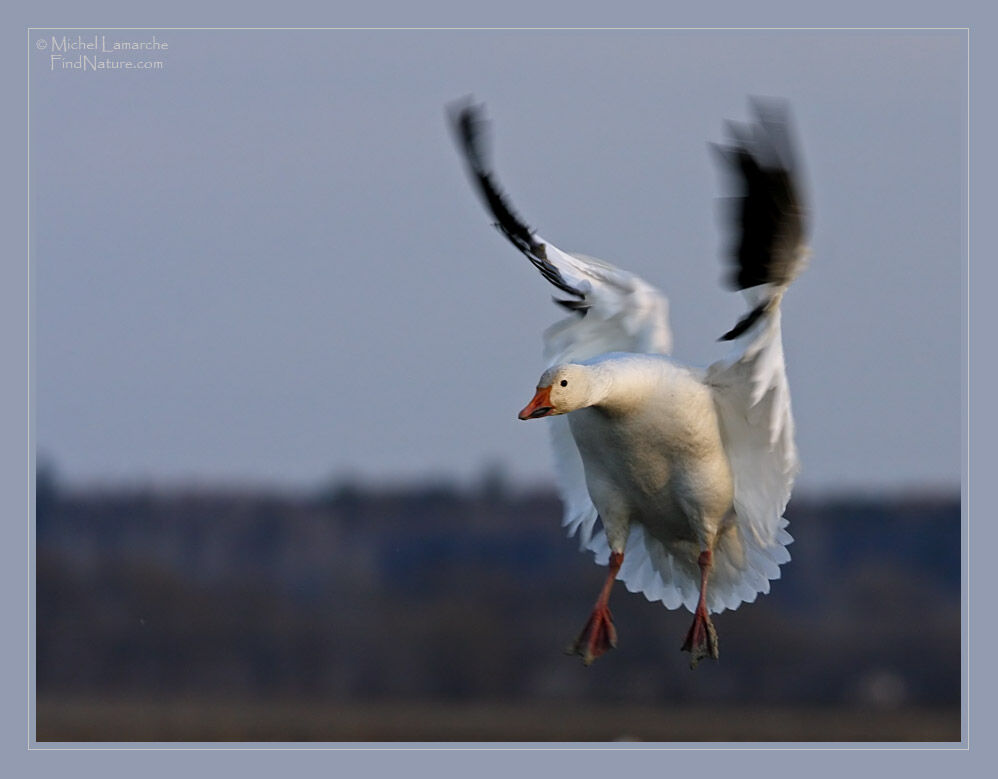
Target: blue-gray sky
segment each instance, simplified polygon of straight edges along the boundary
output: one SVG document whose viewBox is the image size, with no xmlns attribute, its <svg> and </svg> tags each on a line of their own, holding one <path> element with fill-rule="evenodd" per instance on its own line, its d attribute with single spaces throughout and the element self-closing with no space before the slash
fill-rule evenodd
<svg viewBox="0 0 998 779">
<path fill-rule="evenodd" d="M 31 52 L 31 214 L 35 425 L 37 449 L 72 480 L 239 481 L 311 485 L 337 473 L 391 480 L 476 475 L 487 463 L 503 463 L 516 478 L 542 483 L 552 477 L 544 425 L 515 420 L 540 374 L 540 332 L 560 315 L 543 280 L 493 229 L 467 181 L 444 123 L 444 104 L 469 92 L 485 102 L 493 122 L 495 162 L 504 187 L 523 218 L 562 248 L 599 256 L 642 275 L 670 297 L 677 357 L 704 364 L 725 353 L 715 341 L 744 310 L 740 298 L 720 287 L 722 232 L 716 198 L 723 190 L 706 142 L 723 138 L 723 120 L 746 118 L 747 94 L 780 95 L 791 101 L 813 207 L 812 263 L 785 299 L 785 343 L 802 460 L 801 488 L 816 490 L 957 485 L 960 476 L 961 300 L 966 261 L 966 53 L 964 33 L 811 32 L 161 31 L 163 70 L 84 72 L 50 69 L 50 49 Z M 148 41 L 152 33 L 105 32 L 109 40 Z"/>
</svg>

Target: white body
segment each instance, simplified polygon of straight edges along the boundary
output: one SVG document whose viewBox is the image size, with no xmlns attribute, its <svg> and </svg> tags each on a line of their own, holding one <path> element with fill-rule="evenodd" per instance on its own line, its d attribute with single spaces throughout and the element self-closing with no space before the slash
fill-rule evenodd
<svg viewBox="0 0 998 779">
<path fill-rule="evenodd" d="M 628 589 L 673 608 L 695 609 L 700 587 L 699 552 L 709 548 L 714 552 L 706 603 L 711 613 L 733 608 L 769 591 L 769 582 L 779 577 L 779 566 L 790 559 L 786 546 L 792 542 L 782 515 L 798 468 L 788 387 L 784 368 L 778 303 L 736 342 L 731 356 L 702 371 L 680 365 L 665 355 L 671 345 L 665 297 L 644 282 L 602 261 L 564 253 L 547 242 L 547 257 L 570 279 L 586 288 L 590 307 L 583 319 L 574 315 L 552 326 L 545 335 L 546 362 L 552 367 L 568 364 L 581 365 L 592 376 L 593 394 L 574 411 L 549 419 L 560 489 L 565 504 L 564 523 L 601 565 L 608 564 L 611 551 L 625 553 L 618 577 Z"/>
<path fill-rule="evenodd" d="M 702 549 L 712 544 L 733 504 L 733 483 L 710 390 L 688 370 L 663 357 L 633 355 L 604 359 L 591 367 L 618 377 L 608 397 L 599 405 L 573 411 L 567 419 L 584 467 L 587 489 L 605 527 L 612 547 L 623 551 L 631 522 L 639 522 L 654 539 L 694 560 Z"/>
</svg>

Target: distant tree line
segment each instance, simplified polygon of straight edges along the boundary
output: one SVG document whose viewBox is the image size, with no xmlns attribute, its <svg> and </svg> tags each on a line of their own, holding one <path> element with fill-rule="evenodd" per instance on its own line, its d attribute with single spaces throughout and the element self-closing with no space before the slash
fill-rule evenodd
<svg viewBox="0 0 998 779">
<path fill-rule="evenodd" d="M 560 528 L 560 505 L 554 493 L 512 490 L 497 474 L 472 490 L 444 484 L 378 489 L 346 482 L 309 494 L 200 489 L 65 489 L 50 469 L 40 467 L 36 489 L 36 642 L 38 695 L 103 694 L 257 696 L 351 699 L 625 700 L 639 702 L 705 701 L 888 706 L 956 704 L 960 686 L 960 497 L 794 499 L 789 509 L 793 557 L 769 596 L 714 618 L 721 636 L 721 659 L 691 672 L 679 650 L 689 617 L 617 588 L 612 603 L 621 645 L 588 669 L 561 651 L 582 626 L 604 574 Z"/>
</svg>

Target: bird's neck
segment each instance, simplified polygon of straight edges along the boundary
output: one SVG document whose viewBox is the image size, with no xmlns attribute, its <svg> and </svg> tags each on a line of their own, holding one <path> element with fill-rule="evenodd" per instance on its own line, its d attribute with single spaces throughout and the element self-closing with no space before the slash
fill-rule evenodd
<svg viewBox="0 0 998 779">
<path fill-rule="evenodd" d="M 627 381 L 623 380 L 622 371 L 628 366 L 612 361 L 592 365 L 587 405 L 612 415 L 624 414 L 637 407 L 647 394 L 647 382 L 635 379 L 643 378 L 640 372 L 636 374 L 630 370 L 627 371 Z"/>
</svg>

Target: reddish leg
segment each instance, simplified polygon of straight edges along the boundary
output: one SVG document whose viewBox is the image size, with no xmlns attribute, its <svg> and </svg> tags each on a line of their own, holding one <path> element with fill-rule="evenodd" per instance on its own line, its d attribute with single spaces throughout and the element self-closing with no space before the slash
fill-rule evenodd
<svg viewBox="0 0 998 779">
<path fill-rule="evenodd" d="M 717 634 L 711 621 L 706 606 L 706 590 L 709 573 L 712 563 L 712 553 L 709 549 L 700 554 L 698 562 L 701 572 L 701 583 L 699 600 L 694 615 L 694 619 L 681 650 L 691 652 L 691 669 L 696 667 L 700 660 L 709 655 L 716 661 L 719 655 Z"/>
<path fill-rule="evenodd" d="M 608 575 L 589 619 L 576 641 L 565 650 L 569 654 L 577 654 L 582 656 L 584 664 L 588 667 L 598 657 L 616 646 L 617 636 L 608 605 L 610 594 L 617 574 L 623 562 L 623 553 L 611 553 Z"/>
</svg>

